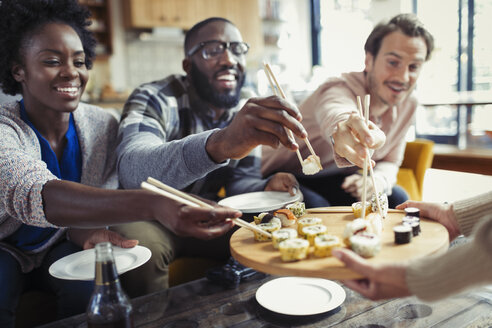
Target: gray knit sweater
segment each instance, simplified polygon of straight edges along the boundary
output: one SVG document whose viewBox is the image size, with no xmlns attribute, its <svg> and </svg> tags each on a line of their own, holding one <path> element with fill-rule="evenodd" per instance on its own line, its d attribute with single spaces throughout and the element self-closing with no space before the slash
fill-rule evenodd
<svg viewBox="0 0 492 328">
<path fill-rule="evenodd" d="M 454 247 L 443 254 L 428 257 L 413 261 L 407 271 L 406 279 L 411 292 L 421 299 L 427 301 L 431 301 L 443 298 L 473 286 L 487 284 L 492 284 L 492 191 L 476 197 L 454 202 L 453 207 L 461 232 L 466 236 L 472 236 L 471 241 Z"/>
<path fill-rule="evenodd" d="M 41 192 L 46 182 L 57 178 L 47 168 L 46 164 L 42 161 L 39 142 L 34 132 L 20 117 L 20 107 L 18 102 L 13 102 L 0 105 L 0 249 L 7 251 L 15 257 L 21 265 L 23 272 L 28 272 L 39 265 L 48 249 L 65 234 L 64 228 L 60 228 L 54 236 L 40 248 L 28 252 L 22 251 L 2 241 L 20 227 L 22 223 L 42 227 L 54 227 L 45 217 Z M 82 168 L 81 183 L 86 185 L 107 188 L 117 188 L 118 184 L 115 168 L 115 151 L 118 123 L 115 117 L 98 107 L 81 103 L 73 114 L 82 154 Z"/>
</svg>

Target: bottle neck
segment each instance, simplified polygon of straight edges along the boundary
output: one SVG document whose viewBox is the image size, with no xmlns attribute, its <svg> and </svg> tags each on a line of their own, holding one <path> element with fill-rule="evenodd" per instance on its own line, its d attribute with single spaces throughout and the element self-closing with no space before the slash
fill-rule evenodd
<svg viewBox="0 0 492 328">
<path fill-rule="evenodd" d="M 119 284 L 119 280 L 118 275 L 114 261 L 110 260 L 108 261 L 97 261 L 95 271 L 95 282 L 96 286 L 104 286 L 114 284 Z"/>
</svg>

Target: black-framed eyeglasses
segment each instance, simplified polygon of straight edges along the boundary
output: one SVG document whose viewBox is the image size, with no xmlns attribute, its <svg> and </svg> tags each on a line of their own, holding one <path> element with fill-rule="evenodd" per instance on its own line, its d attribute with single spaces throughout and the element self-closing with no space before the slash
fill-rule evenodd
<svg viewBox="0 0 492 328">
<path fill-rule="evenodd" d="M 248 51 L 250 46 L 244 42 L 226 42 L 215 40 L 211 40 L 209 41 L 201 42 L 194 46 L 188 51 L 187 56 L 193 56 L 196 52 L 201 51 L 202 58 L 207 60 L 221 55 L 228 49 L 230 50 L 232 54 L 238 57 L 245 55 Z"/>
</svg>

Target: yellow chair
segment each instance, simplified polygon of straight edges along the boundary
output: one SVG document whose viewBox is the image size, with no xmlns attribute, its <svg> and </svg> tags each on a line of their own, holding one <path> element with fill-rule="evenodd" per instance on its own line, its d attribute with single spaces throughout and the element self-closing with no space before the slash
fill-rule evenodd
<svg viewBox="0 0 492 328">
<path fill-rule="evenodd" d="M 407 142 L 403 160 L 397 175 L 397 184 L 406 190 L 411 200 L 422 200 L 424 177 L 427 169 L 431 167 L 434 155 L 433 151 L 434 143 L 433 141 L 425 139 L 416 139 L 415 141 Z"/>
</svg>

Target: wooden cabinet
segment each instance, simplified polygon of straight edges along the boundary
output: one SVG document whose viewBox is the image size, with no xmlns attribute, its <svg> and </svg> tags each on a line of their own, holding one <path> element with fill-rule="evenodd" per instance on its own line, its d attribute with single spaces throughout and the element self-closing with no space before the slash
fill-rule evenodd
<svg viewBox="0 0 492 328">
<path fill-rule="evenodd" d="M 245 41 L 249 43 L 251 47 L 250 54 L 257 54 L 261 52 L 263 48 L 262 29 L 258 0 L 124 0 L 124 5 L 125 27 L 130 28 L 176 27 L 186 30 L 190 28 L 196 23 L 204 19 L 211 17 L 223 17 L 229 19 L 239 28 Z"/>
<path fill-rule="evenodd" d="M 125 0 L 124 6 L 125 22 L 126 27 L 133 28 L 148 28 L 168 26 L 169 27 L 178 27 L 186 29 L 193 25 L 196 14 L 196 4 L 197 0 Z"/>
<path fill-rule="evenodd" d="M 94 34 L 97 40 L 96 50 L 97 58 L 103 58 L 112 54 L 112 22 L 111 15 L 110 0 L 79 0 L 80 3 L 88 7 L 92 15 L 91 19 L 93 23 L 88 27 Z"/>
</svg>

